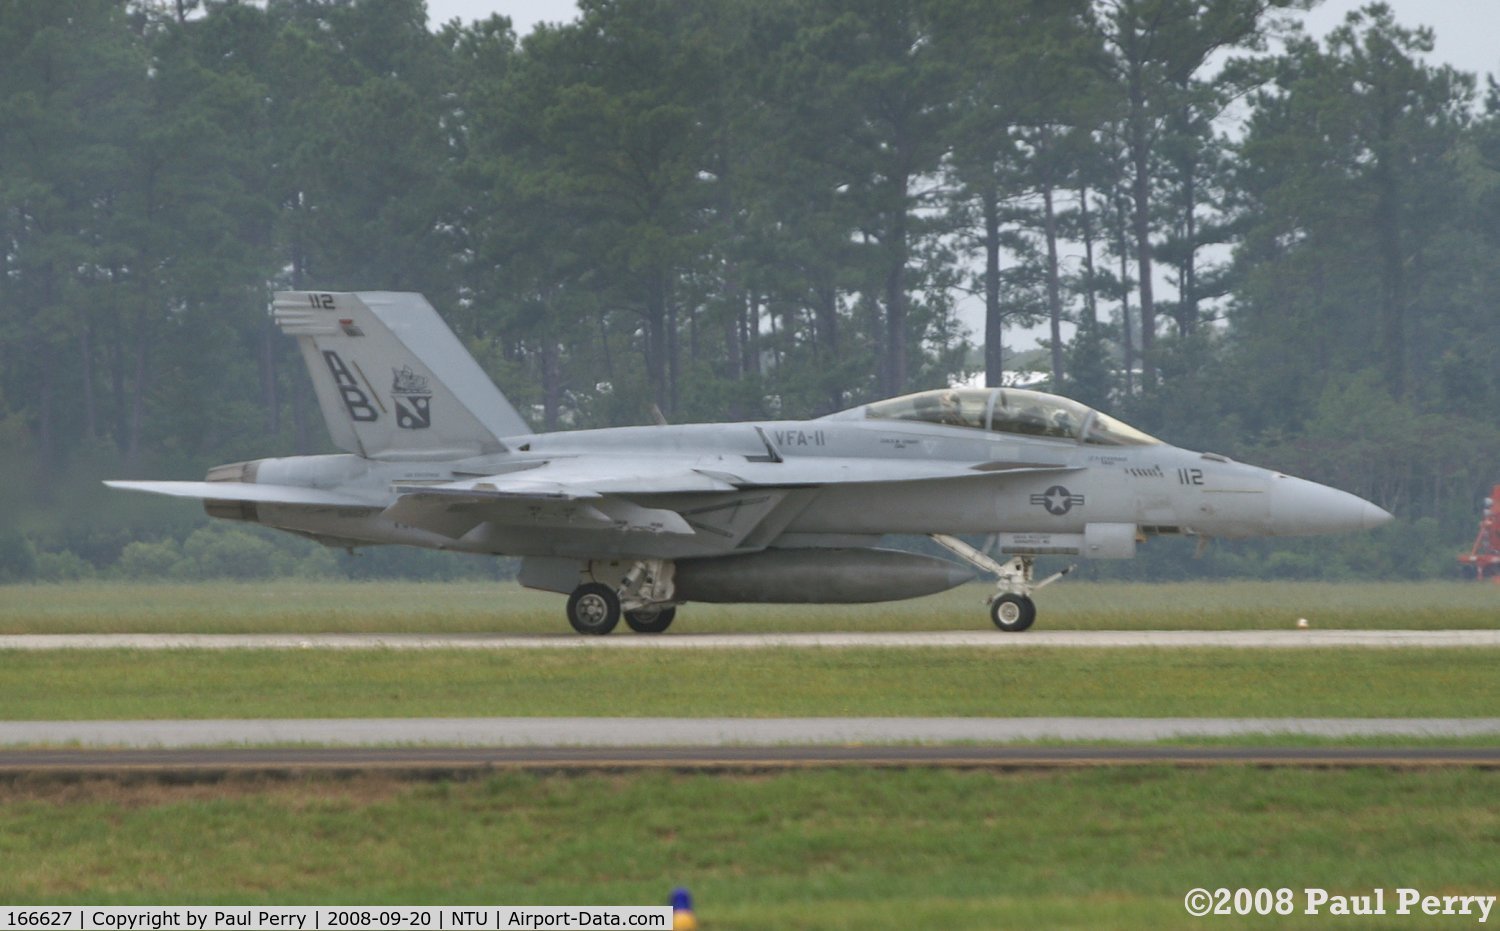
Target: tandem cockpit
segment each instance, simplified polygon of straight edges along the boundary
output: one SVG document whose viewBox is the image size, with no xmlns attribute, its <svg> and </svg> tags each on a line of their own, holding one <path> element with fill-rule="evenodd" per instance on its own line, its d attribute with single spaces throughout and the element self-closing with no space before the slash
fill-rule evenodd
<svg viewBox="0 0 1500 931">
<path fill-rule="evenodd" d="M 951 388 L 930 390 L 872 403 L 834 416 L 924 422 L 1033 437 L 1070 441 L 1102 446 L 1140 446 L 1161 444 L 1159 440 L 1106 414 L 1067 398 L 1034 390 L 1014 388 Z"/>
</svg>

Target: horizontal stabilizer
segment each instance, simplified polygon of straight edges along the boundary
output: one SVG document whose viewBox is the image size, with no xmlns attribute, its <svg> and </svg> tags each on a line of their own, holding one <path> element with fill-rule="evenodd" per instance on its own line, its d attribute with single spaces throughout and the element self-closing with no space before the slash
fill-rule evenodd
<svg viewBox="0 0 1500 931">
<path fill-rule="evenodd" d="M 382 506 L 352 495 L 316 488 L 235 482 L 167 481 L 132 481 L 110 480 L 103 483 L 112 488 L 199 499 L 307 506 L 377 508 Z"/>
</svg>

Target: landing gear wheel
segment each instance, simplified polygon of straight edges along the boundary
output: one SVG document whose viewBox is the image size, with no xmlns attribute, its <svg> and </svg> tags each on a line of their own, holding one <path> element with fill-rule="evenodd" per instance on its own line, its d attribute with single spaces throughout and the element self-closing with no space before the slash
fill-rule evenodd
<svg viewBox="0 0 1500 931">
<path fill-rule="evenodd" d="M 586 583 L 575 589 L 570 596 L 567 605 L 567 615 L 570 623 L 577 633 L 587 635 L 608 635 L 615 627 L 621 618 L 621 607 L 619 597 L 613 589 L 601 583 Z"/>
<path fill-rule="evenodd" d="M 1021 632 L 1032 626 L 1036 616 L 1036 608 L 1032 599 L 1027 596 L 1007 593 L 1000 596 L 991 603 L 990 610 L 992 620 L 999 630 L 1009 632 Z"/>
<path fill-rule="evenodd" d="M 646 634 L 658 634 L 664 632 L 671 624 L 675 617 L 675 607 L 670 605 L 665 607 L 656 607 L 624 612 L 624 619 L 631 630 L 637 633 Z"/>
</svg>

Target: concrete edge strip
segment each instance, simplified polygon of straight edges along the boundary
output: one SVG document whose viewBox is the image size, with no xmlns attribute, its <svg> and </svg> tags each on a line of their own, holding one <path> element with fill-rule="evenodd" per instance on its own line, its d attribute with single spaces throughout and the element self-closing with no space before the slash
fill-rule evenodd
<svg viewBox="0 0 1500 931">
<path fill-rule="evenodd" d="M 0 778 L 65 778 L 91 776 L 174 778 L 207 781 L 246 776 L 301 773 L 382 773 L 408 778 L 472 777 L 495 771 L 578 772 L 624 771 L 757 772 L 859 767 L 885 769 L 926 768 L 1012 770 L 1158 766 L 1205 768 L 1228 766 L 1319 768 L 1466 768 L 1500 769 L 1500 747 L 1488 749 L 1420 748 L 1013 748 L 928 748 L 895 752 L 880 748 L 827 748 L 822 752 L 782 752 L 762 750 L 728 755 L 718 747 L 689 752 L 655 752 L 572 754 L 538 753 L 411 755 L 392 750 L 373 756 L 332 751 L 287 753 L 263 752 L 120 753 L 43 751 L 35 753 L 0 753 Z"/>
<path fill-rule="evenodd" d="M 824 633 L 696 634 L 594 638 L 547 634 L 18 634 L 0 636 L 0 651 L 99 650 L 508 650 L 512 649 L 661 650 L 799 648 L 1128 648 L 1336 649 L 1353 648 L 1500 648 L 1500 629 L 1461 630 L 1242 630 L 1220 631 L 1174 630 L 1078 631 L 1043 630 L 1011 635 L 993 631 L 859 632 Z"/>
</svg>

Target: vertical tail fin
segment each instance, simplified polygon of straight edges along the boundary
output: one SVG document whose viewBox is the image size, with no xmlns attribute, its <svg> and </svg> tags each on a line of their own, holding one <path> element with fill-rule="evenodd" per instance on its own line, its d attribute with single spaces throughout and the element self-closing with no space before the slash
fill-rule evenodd
<svg viewBox="0 0 1500 931">
<path fill-rule="evenodd" d="M 277 292 L 273 300 L 273 318 L 284 333 L 297 337 L 333 442 L 346 451 L 374 459 L 455 458 L 505 451 L 501 438 L 533 432 L 421 294 L 388 292 Z"/>
</svg>

